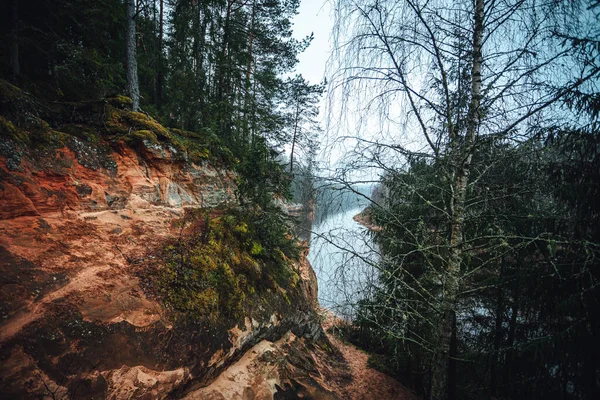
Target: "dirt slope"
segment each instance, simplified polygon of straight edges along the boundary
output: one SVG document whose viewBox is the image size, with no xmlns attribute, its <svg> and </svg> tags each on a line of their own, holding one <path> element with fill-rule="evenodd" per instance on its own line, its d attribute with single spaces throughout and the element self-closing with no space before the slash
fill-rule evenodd
<svg viewBox="0 0 600 400">
<path fill-rule="evenodd" d="M 394 379 L 367 366 L 368 355 L 355 347 L 342 341 L 332 334 L 327 334 L 328 341 L 312 343 L 289 332 L 277 341 L 263 340 L 246 352 L 240 360 L 223 371 L 214 382 L 204 387 L 190 392 L 185 396 L 186 400 L 308 399 L 323 400 L 418 400 L 415 395 Z M 329 330 L 336 321 L 330 312 L 324 311 L 323 329 Z"/>
<path fill-rule="evenodd" d="M 322 310 L 324 317 L 323 327 L 329 340 L 334 347 L 339 350 L 348 368 L 348 372 L 351 377 L 347 383 L 336 388 L 341 394 L 341 398 L 352 400 L 416 400 L 419 398 L 397 381 L 391 377 L 378 371 L 368 367 L 368 354 L 352 345 L 343 341 L 338 336 L 331 334 L 331 328 L 336 324 L 342 323 L 330 312 Z"/>
</svg>

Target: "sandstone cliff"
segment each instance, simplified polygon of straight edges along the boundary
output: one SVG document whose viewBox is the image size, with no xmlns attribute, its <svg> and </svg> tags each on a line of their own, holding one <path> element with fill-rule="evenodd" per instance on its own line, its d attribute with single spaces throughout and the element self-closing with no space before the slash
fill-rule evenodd
<svg viewBox="0 0 600 400">
<path fill-rule="evenodd" d="M 292 336 L 306 339 L 312 348 L 324 336 L 313 308 L 316 303 L 315 275 L 304 257 L 290 265 L 289 276 L 300 280 L 287 288 L 272 281 L 242 293 L 241 309 L 216 320 L 201 316 L 203 309 L 190 318 L 184 317 L 164 291 L 152 278 L 166 260 L 167 246 L 197 234 L 193 210 L 208 210 L 206 215 L 235 205 L 236 175 L 229 170 L 226 149 L 217 148 L 212 138 L 193 137 L 191 133 L 165 129 L 146 115 L 126 111 L 127 98 L 81 104 L 39 104 L 32 96 L 0 81 L 0 204 L 0 393 L 10 398 L 176 398 L 195 392 L 215 379 L 226 367 L 263 340 L 275 341 Z M 272 395 L 294 379 L 291 373 L 272 380 L 265 390 Z M 294 386 L 309 386 L 295 380 Z"/>
<path fill-rule="evenodd" d="M 192 399 L 366 399 L 370 398 L 409 399 L 413 396 L 392 379 L 367 367 L 367 355 L 324 332 L 318 310 L 316 275 L 306 257 L 308 249 L 285 248 L 285 244 L 295 242 L 280 223 L 267 227 L 272 239 L 285 238 L 279 247 L 263 243 L 252 227 L 258 222 L 253 208 L 240 208 L 236 193 L 238 176 L 234 173 L 235 157 L 212 136 L 165 128 L 145 114 L 128 111 L 130 99 L 118 97 L 85 103 L 44 103 L 0 79 L 0 399 L 146 399 L 181 398 Z"/>
</svg>

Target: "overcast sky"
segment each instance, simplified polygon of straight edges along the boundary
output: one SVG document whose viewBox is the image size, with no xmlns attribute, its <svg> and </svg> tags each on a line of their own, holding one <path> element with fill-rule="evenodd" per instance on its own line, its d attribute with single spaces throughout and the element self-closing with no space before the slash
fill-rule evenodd
<svg viewBox="0 0 600 400">
<path fill-rule="evenodd" d="M 312 84 L 320 83 L 325 76 L 326 65 L 331 53 L 331 37 L 334 20 L 331 10 L 331 1 L 325 0 L 300 0 L 299 14 L 293 20 L 294 24 L 293 28 L 294 36 L 299 40 L 314 32 L 314 38 L 309 48 L 303 53 L 299 55 L 299 63 L 295 72 L 300 74 Z M 327 112 L 340 114 L 341 110 L 336 110 L 335 104 L 328 104 L 332 108 L 326 112 L 327 95 L 321 100 L 320 111 L 320 117 L 321 125 L 325 130 L 320 138 L 321 145 L 318 157 L 323 169 L 320 173 L 325 176 L 333 174 L 334 170 L 338 167 L 340 162 L 355 154 L 357 141 L 351 138 L 344 138 L 347 132 L 358 133 L 354 127 L 355 119 L 360 113 L 353 113 L 345 119 L 349 125 L 340 131 L 327 123 L 325 116 Z M 354 172 L 357 180 L 370 179 L 377 179 L 378 171 L 371 171 L 363 170 Z M 369 132 L 367 136 L 372 136 Z"/>
<path fill-rule="evenodd" d="M 329 40 L 333 23 L 330 13 L 330 3 L 325 0 L 300 0 L 299 14 L 294 19 L 294 36 L 298 39 L 302 39 L 314 32 L 314 38 L 309 48 L 299 56 L 299 64 L 296 71 L 304 76 L 310 83 L 315 84 L 320 83 L 324 76 L 325 66 L 330 53 L 330 42 Z"/>
</svg>

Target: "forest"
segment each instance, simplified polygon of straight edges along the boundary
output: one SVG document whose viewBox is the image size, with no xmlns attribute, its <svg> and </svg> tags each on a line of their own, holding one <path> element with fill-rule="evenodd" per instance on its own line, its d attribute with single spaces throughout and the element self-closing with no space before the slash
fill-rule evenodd
<svg viewBox="0 0 600 400">
<path fill-rule="evenodd" d="M 600 393 L 600 4 L 599 0 L 332 0 L 332 50 L 325 79 L 316 85 L 295 72 L 299 55 L 310 46 L 312 36 L 294 40 L 292 22 L 301 0 L 6 0 L 0 4 L 0 76 L 6 83 L 0 89 L 10 91 L 13 85 L 48 103 L 71 107 L 117 97 L 135 115 L 156 120 L 192 142 L 199 137 L 237 174 L 239 204 L 261 216 L 257 235 L 272 243 L 270 248 L 291 247 L 285 225 L 291 222 L 278 205 L 282 201 L 301 203 L 316 224 L 337 212 L 360 206 L 371 227 L 364 239 L 376 244 L 377 256 L 364 260 L 378 275 L 361 299 L 352 305 L 355 314 L 339 334 L 370 353 L 370 365 L 396 378 L 424 399 L 599 399 Z M 326 138 L 352 143 L 336 165 L 324 165 L 319 142 Z M 0 105 L 22 127 L 32 123 L 24 101 Z M 15 139 L 13 123 L 0 115 L 1 139 Z M 325 103 L 326 117 L 319 117 L 319 106 Z M 9 159 L 6 147 L 0 147 L 0 154 Z"/>
<path fill-rule="evenodd" d="M 296 13 L 299 1 L 137 1 L 104 0 L 98 1 L 2 1 L 2 77 L 46 101 L 79 102 L 125 94 L 132 99 L 132 112 L 140 111 L 171 127 L 213 136 L 226 145 L 239 165 L 238 169 L 244 178 L 248 196 L 258 196 L 262 193 L 287 194 L 287 182 L 301 153 L 304 164 L 310 164 L 316 148 L 316 129 L 307 129 L 316 125 L 317 102 L 323 91 L 323 84 L 309 84 L 301 75 L 292 75 L 298 56 L 311 42 L 310 36 L 300 40 L 293 39 L 290 18 Z M 285 167 L 278 157 L 284 146 L 292 148 Z M 252 174 L 243 174 L 244 168 L 252 168 Z"/>
<path fill-rule="evenodd" d="M 354 304 L 355 319 L 346 331 L 351 340 L 374 353 L 371 363 L 399 377 L 427 399 L 591 399 L 599 397 L 599 239 L 600 155 L 599 151 L 600 5 L 597 1 L 377 1 L 346 2 L 336 1 L 335 49 L 331 81 L 335 107 L 343 115 L 331 125 L 341 133 L 349 126 L 344 122 L 358 106 L 362 114 L 354 123 L 353 155 L 337 177 L 348 182 L 365 180 L 352 171 L 358 165 L 365 171 L 376 171 L 377 183 L 367 210 L 371 238 L 378 247 L 378 258 L 363 260 L 377 270 L 378 280 L 372 283 L 367 296 Z"/>
</svg>

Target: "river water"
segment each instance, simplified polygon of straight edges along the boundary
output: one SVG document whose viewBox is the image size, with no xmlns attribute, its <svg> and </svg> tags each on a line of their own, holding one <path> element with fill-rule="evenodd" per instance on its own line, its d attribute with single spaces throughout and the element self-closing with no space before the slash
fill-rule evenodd
<svg viewBox="0 0 600 400">
<path fill-rule="evenodd" d="M 354 310 L 358 301 L 368 295 L 370 289 L 376 281 L 376 272 L 370 264 L 378 259 L 377 251 L 373 246 L 367 229 L 353 220 L 354 216 L 360 212 L 362 208 L 356 208 L 330 216 L 318 225 L 313 227 L 308 258 L 312 265 L 317 275 L 319 290 L 319 301 L 321 306 L 331 310 L 341 317 L 350 318 L 354 315 Z"/>
</svg>

